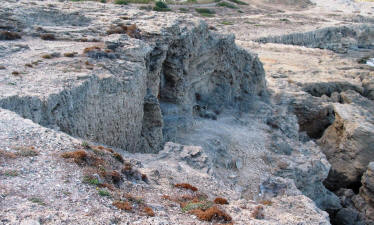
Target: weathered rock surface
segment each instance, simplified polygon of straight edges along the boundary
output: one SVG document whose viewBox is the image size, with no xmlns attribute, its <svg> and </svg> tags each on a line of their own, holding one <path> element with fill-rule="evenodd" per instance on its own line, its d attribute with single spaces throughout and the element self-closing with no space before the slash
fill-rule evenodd
<svg viewBox="0 0 374 225">
<path fill-rule="evenodd" d="M 367 48 L 373 48 L 374 46 L 373 40 L 374 36 L 374 27 L 371 25 L 360 25 L 356 26 L 327 27 L 313 31 L 302 33 L 295 33 L 286 35 L 270 37 L 266 37 L 255 40 L 262 43 L 278 43 L 294 45 L 299 45 L 314 48 L 328 49 L 336 52 L 345 53 L 348 49 Z"/>
<path fill-rule="evenodd" d="M 353 91 L 348 91 L 340 94 L 344 103 L 334 103 L 335 120 L 333 124 L 327 128 L 319 142 L 323 150 L 332 166 L 329 176 L 325 183 L 330 189 L 336 189 L 339 187 L 347 187 L 356 183 L 360 183 L 361 177 L 370 162 L 374 160 L 374 150 L 373 146 L 374 140 L 374 120 L 373 113 L 374 106 L 373 102 L 362 96 L 358 93 Z"/>
</svg>

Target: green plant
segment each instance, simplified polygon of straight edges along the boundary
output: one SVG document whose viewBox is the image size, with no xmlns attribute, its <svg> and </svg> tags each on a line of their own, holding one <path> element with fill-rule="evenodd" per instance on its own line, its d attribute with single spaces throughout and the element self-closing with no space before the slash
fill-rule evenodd
<svg viewBox="0 0 374 225">
<path fill-rule="evenodd" d="M 34 203 L 44 206 L 46 205 L 42 199 L 35 197 L 31 197 L 33 198 L 29 198 L 28 200 Z"/>
<path fill-rule="evenodd" d="M 215 5 L 217 6 L 229 8 L 233 8 L 232 9 L 238 8 L 238 7 L 230 3 L 223 1 L 224 2 L 220 2 Z"/>
<path fill-rule="evenodd" d="M 199 13 L 201 16 L 208 17 L 214 17 L 215 11 L 211 9 L 203 8 L 195 8 L 195 11 Z"/>
<path fill-rule="evenodd" d="M 240 0 L 228 0 L 239 5 L 247 5 L 249 4 Z"/>
<path fill-rule="evenodd" d="M 179 8 L 179 11 L 184 13 L 189 11 L 189 9 L 187 8 Z"/>
<path fill-rule="evenodd" d="M 83 141 L 81 144 L 82 147 L 87 149 L 88 147 L 89 149 L 89 145 L 87 141 Z"/>
<path fill-rule="evenodd" d="M 99 195 L 104 197 L 108 197 L 111 196 L 109 192 L 105 190 L 101 189 L 99 189 L 98 192 Z"/>
<path fill-rule="evenodd" d="M 188 212 L 192 210 L 198 209 L 205 210 L 209 208 L 213 205 L 213 203 L 209 201 L 204 201 L 202 202 L 190 202 L 185 205 L 182 209 L 183 212 Z"/>
<path fill-rule="evenodd" d="M 157 1 L 156 3 L 155 1 L 155 7 L 152 9 L 155 11 L 165 12 L 166 11 L 171 11 L 171 10 L 167 5 L 166 3 L 161 1 Z"/>
<path fill-rule="evenodd" d="M 19 175 L 18 171 L 14 170 L 7 170 L 9 171 L 5 171 L 4 175 L 7 176 L 11 177 L 15 177 Z"/>
<path fill-rule="evenodd" d="M 107 3 L 107 1 L 105 0 L 100 0 L 101 3 Z"/>
<path fill-rule="evenodd" d="M 115 0 L 114 3 L 120 5 L 126 5 L 129 3 L 125 0 Z"/>
<path fill-rule="evenodd" d="M 84 176 L 83 181 L 85 183 L 93 185 L 99 185 L 100 183 L 98 179 L 94 177 L 90 176 Z"/>
<path fill-rule="evenodd" d="M 222 21 L 221 24 L 226 25 L 232 25 L 235 23 L 228 21 Z"/>
</svg>

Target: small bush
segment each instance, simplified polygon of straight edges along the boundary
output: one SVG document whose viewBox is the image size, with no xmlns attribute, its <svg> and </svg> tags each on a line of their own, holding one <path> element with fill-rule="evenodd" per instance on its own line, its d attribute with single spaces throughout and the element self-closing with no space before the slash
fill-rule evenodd
<svg viewBox="0 0 374 225">
<path fill-rule="evenodd" d="M 204 211 L 200 209 L 196 209 L 189 212 L 197 216 L 198 218 L 199 219 L 203 221 L 223 221 L 227 222 L 232 221 L 232 217 L 222 210 L 217 207 L 218 206 L 214 206 Z"/>
<path fill-rule="evenodd" d="M 272 201 L 268 200 L 264 200 L 260 202 L 261 204 L 271 206 L 272 205 Z"/>
<path fill-rule="evenodd" d="M 0 70 L 5 70 L 7 68 L 4 66 L 0 65 Z"/>
<path fill-rule="evenodd" d="M 3 31 L 1 32 L 0 33 L 0 40 L 14 40 L 19 39 L 21 38 L 20 34 L 19 34 L 15 32 Z"/>
<path fill-rule="evenodd" d="M 88 155 L 86 151 L 82 150 L 77 150 L 75 151 L 62 153 L 61 156 L 61 157 L 66 158 L 70 158 L 74 159 L 74 162 L 78 163 L 76 164 L 81 164 L 83 162 L 87 160 Z"/>
<path fill-rule="evenodd" d="M 226 25 L 232 25 L 235 23 L 228 21 L 222 21 L 221 24 Z"/>
<path fill-rule="evenodd" d="M 234 9 L 238 7 L 230 3 L 223 1 L 224 2 L 220 2 L 215 5 L 222 7 L 230 8 Z"/>
<path fill-rule="evenodd" d="M 189 212 L 189 211 L 198 209 L 200 210 L 204 210 L 204 211 L 211 207 L 213 204 L 212 202 L 208 201 L 203 201 L 201 202 L 197 200 L 197 203 L 194 199 L 193 201 L 186 203 L 181 203 L 181 208 L 183 212 Z"/>
<path fill-rule="evenodd" d="M 5 176 L 14 177 L 18 176 L 19 175 L 18 171 L 14 170 L 7 170 L 9 171 L 5 171 L 4 174 Z"/>
<path fill-rule="evenodd" d="M 56 39 L 54 34 L 48 33 L 46 34 L 41 34 L 40 37 L 42 40 L 55 40 Z"/>
<path fill-rule="evenodd" d="M 115 0 L 114 3 L 117 4 L 122 5 L 126 5 L 129 3 L 125 0 Z"/>
<path fill-rule="evenodd" d="M 155 7 L 152 9 L 155 11 L 165 12 L 166 11 L 171 11 L 171 9 L 169 8 L 165 2 L 160 1 L 156 1 L 155 3 Z"/>
<path fill-rule="evenodd" d="M 175 184 L 175 187 L 180 188 L 188 189 L 193 191 L 194 192 L 198 191 L 198 188 L 195 187 L 187 183 L 178 183 L 180 184 Z"/>
<path fill-rule="evenodd" d="M 119 209 L 128 211 L 132 210 L 132 207 L 130 203 L 128 202 L 120 201 L 116 201 L 111 204 Z"/>
<path fill-rule="evenodd" d="M 16 71 L 13 71 L 12 74 L 13 76 L 17 76 L 20 75 L 20 72 Z"/>
<path fill-rule="evenodd" d="M 185 12 L 189 12 L 189 9 L 187 8 L 179 8 L 179 11 L 185 13 Z"/>
<path fill-rule="evenodd" d="M 28 67 L 32 68 L 34 66 L 32 64 L 28 63 L 24 65 L 26 66 L 24 67 Z"/>
<path fill-rule="evenodd" d="M 144 207 L 143 208 L 144 213 L 145 212 L 147 216 L 154 217 L 155 215 L 154 211 L 152 210 L 153 209 L 147 206 L 146 206 Z"/>
<path fill-rule="evenodd" d="M 79 54 L 76 52 L 67 52 L 69 53 L 64 53 L 64 56 L 67 57 L 75 57 L 75 55 Z"/>
<path fill-rule="evenodd" d="M 227 199 L 219 197 L 217 197 L 214 201 L 214 203 L 223 205 L 224 204 L 229 204 L 227 200 Z"/>
<path fill-rule="evenodd" d="M 87 53 L 93 51 L 101 51 L 101 48 L 97 46 L 91 46 L 93 47 L 88 47 L 83 50 L 83 53 Z M 82 145 L 84 143 L 83 141 Z M 88 144 L 86 141 L 87 145 L 88 145 Z"/>
</svg>

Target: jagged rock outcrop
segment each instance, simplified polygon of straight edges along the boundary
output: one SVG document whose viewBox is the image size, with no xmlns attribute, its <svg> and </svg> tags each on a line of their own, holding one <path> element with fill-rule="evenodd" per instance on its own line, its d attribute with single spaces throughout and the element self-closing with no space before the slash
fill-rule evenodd
<svg viewBox="0 0 374 225">
<path fill-rule="evenodd" d="M 278 43 L 294 45 L 300 45 L 312 48 L 328 49 L 336 52 L 343 53 L 349 49 L 366 48 L 373 48 L 374 46 L 373 40 L 374 34 L 374 27 L 368 24 L 368 25 L 345 26 L 337 27 L 328 27 L 316 30 L 303 33 L 296 33 L 279 36 L 259 38 L 260 39 L 255 40 L 262 43 Z"/>
<path fill-rule="evenodd" d="M 374 107 L 373 102 L 367 99 L 356 92 L 352 91 L 340 93 L 343 103 L 333 103 L 335 115 L 335 119 L 333 124 L 327 128 L 319 142 L 332 167 L 328 179 L 324 182 L 330 189 L 335 190 L 341 187 L 348 187 L 359 183 L 362 175 L 370 162 L 374 160 L 374 150 L 373 146 L 374 140 L 374 122 L 373 111 Z"/>
<path fill-rule="evenodd" d="M 93 17 L 64 12 L 56 9 L 47 10 L 39 7 L 35 7 L 28 11 L 39 12 L 37 20 L 27 21 L 24 17 L 31 17 L 35 15 L 21 15 L 21 9 L 13 12 L 12 18 L 17 18 L 24 35 L 31 35 L 39 30 L 33 30 L 35 25 L 39 25 L 40 30 L 48 30 L 52 24 L 63 30 L 70 30 L 69 26 L 83 27 L 90 22 L 100 30 L 92 35 L 103 41 L 90 44 L 79 42 L 72 42 L 70 48 L 75 50 L 80 48 L 83 53 L 76 58 L 58 62 L 48 70 L 37 71 L 41 66 L 34 65 L 32 70 L 27 72 L 27 77 L 36 76 L 36 79 L 19 79 L 8 71 L 9 79 L 17 82 L 15 86 L 4 84 L 1 95 L 0 107 L 11 110 L 44 126 L 56 127 L 71 135 L 119 147 L 132 152 L 158 152 L 163 146 L 163 122 L 168 115 L 161 115 L 159 101 L 175 104 L 181 117 L 192 117 L 194 106 L 198 105 L 213 114 L 217 114 L 225 107 L 246 107 L 248 97 L 254 95 L 262 95 L 266 94 L 263 68 L 257 57 L 239 48 L 235 45 L 233 36 L 226 36 L 211 33 L 205 23 L 176 21 L 172 19 L 162 27 L 153 27 L 153 33 L 145 27 L 139 30 L 145 29 L 141 40 L 130 38 L 124 34 L 106 34 L 103 30 L 120 23 L 114 19 L 103 24 L 93 21 Z M 102 68 L 94 68 L 81 74 L 68 72 L 61 68 L 64 64 L 81 68 L 82 60 L 86 60 L 86 66 L 101 64 Z M 62 34 L 53 32 L 55 45 L 49 51 L 60 49 L 64 44 L 59 39 Z M 17 57 L 26 57 L 31 54 L 44 54 L 27 48 Z M 23 67 L 11 55 L 9 59 L 9 67 Z M 44 88 L 43 92 L 35 91 L 38 80 L 45 80 L 40 88 Z M 28 46 L 45 50 L 39 43 L 32 43 Z M 12 47 L 13 42 L 7 42 L 6 48 Z M 58 15 L 57 19 L 49 20 L 52 15 Z M 83 50 L 91 45 L 98 48 Z M 58 54 L 52 54 L 51 58 L 59 58 Z M 83 30 L 76 33 L 87 33 Z M 18 44 L 25 43 L 21 39 Z M 78 19 L 84 16 L 84 20 Z M 48 62 L 39 63 L 44 65 Z"/>
</svg>

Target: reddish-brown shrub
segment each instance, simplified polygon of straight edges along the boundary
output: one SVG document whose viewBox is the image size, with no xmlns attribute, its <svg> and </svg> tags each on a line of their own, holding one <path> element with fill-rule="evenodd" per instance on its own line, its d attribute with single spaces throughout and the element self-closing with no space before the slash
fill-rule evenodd
<svg viewBox="0 0 374 225">
<path fill-rule="evenodd" d="M 228 221 L 228 222 L 232 220 L 232 217 L 222 210 L 217 207 L 218 206 L 213 206 L 204 211 L 200 209 L 191 210 L 190 213 L 191 213 L 197 216 L 200 220 L 205 221 Z"/>
<path fill-rule="evenodd" d="M 175 184 L 175 187 L 180 188 L 188 189 L 194 191 L 194 192 L 198 191 L 198 188 L 195 187 L 187 183 L 178 183 L 180 184 Z"/>
<path fill-rule="evenodd" d="M 271 206 L 272 205 L 272 201 L 268 200 L 264 200 L 260 202 L 260 203 L 264 205 L 268 205 Z"/>
<path fill-rule="evenodd" d="M 214 201 L 214 203 L 223 205 L 224 204 L 229 204 L 227 200 L 227 199 L 219 197 L 217 197 Z"/>
<path fill-rule="evenodd" d="M 112 26 L 111 27 L 107 32 L 108 35 L 113 34 L 126 34 L 131 37 L 134 38 L 140 38 L 140 31 L 137 27 L 136 24 L 128 25 L 128 26 L 121 24 L 122 25 Z"/>
<path fill-rule="evenodd" d="M 99 51 L 102 49 L 100 47 L 96 46 L 91 46 L 93 47 L 88 47 L 83 50 L 83 53 L 87 53 L 91 51 Z"/>
<path fill-rule="evenodd" d="M 147 206 L 145 206 L 144 205 L 143 210 L 146 214 L 147 216 L 154 217 L 155 215 L 154 211 L 152 210 L 153 209 Z"/>
<path fill-rule="evenodd" d="M 61 157 L 66 158 L 73 158 L 75 162 L 79 164 L 83 162 L 84 161 L 86 161 L 88 155 L 86 151 L 82 150 L 75 150 L 77 151 L 66 152 L 61 154 Z"/>
<path fill-rule="evenodd" d="M 131 209 L 132 211 L 132 207 L 130 203 L 128 202 L 118 201 L 116 201 L 111 204 L 119 209 L 124 210 L 130 211 Z"/>
</svg>

